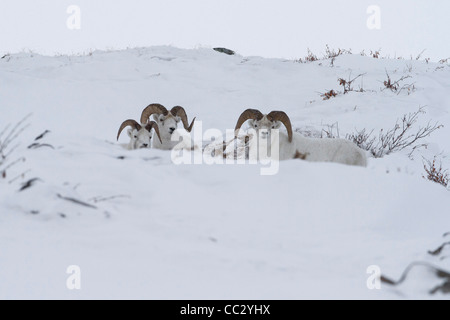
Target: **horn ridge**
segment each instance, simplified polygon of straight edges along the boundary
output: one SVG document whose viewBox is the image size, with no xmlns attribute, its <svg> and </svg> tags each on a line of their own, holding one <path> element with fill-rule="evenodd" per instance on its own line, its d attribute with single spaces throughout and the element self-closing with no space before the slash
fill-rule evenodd
<svg viewBox="0 0 450 320">
<path fill-rule="evenodd" d="M 160 131 L 157 123 L 153 121 L 149 121 L 151 122 L 148 122 L 145 128 L 150 132 L 153 128 L 154 129 L 162 145 L 162 140 L 160 135 Z"/>
<path fill-rule="evenodd" d="M 156 103 L 152 104 L 151 104 L 145 108 L 142 112 L 140 120 L 142 124 L 143 124 L 147 123 L 151 115 L 156 114 L 162 114 L 165 116 L 167 116 L 169 112 L 168 111 L 163 105 Z"/>
<path fill-rule="evenodd" d="M 181 119 L 184 127 L 186 131 L 191 132 L 194 123 L 196 118 L 193 119 L 190 125 L 189 124 L 186 112 L 184 108 L 180 106 L 176 106 L 172 108 L 170 112 L 173 116 L 179 116 Z"/>
<path fill-rule="evenodd" d="M 258 120 L 258 121 L 262 119 L 264 116 L 259 110 L 255 109 L 248 109 L 244 111 L 240 116 L 235 127 L 235 135 L 237 138 L 237 134 L 242 125 L 248 120 L 251 119 Z"/>
<path fill-rule="evenodd" d="M 117 136 L 117 141 L 119 138 L 121 133 L 125 127 L 130 126 L 137 130 L 140 130 L 142 127 L 138 122 L 132 119 L 128 119 L 123 122 L 120 127 Z"/>
<path fill-rule="evenodd" d="M 274 122 L 275 121 L 279 121 L 283 123 L 286 128 L 287 129 L 289 142 L 292 142 L 293 136 L 293 132 L 291 122 L 288 116 L 285 112 L 281 111 L 272 111 L 267 115 L 267 119 L 270 121 Z"/>
</svg>

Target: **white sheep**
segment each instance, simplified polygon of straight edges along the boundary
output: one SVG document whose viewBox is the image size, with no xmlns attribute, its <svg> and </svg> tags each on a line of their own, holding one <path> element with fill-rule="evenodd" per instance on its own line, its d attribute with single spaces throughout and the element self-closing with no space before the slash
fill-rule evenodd
<svg viewBox="0 0 450 320">
<path fill-rule="evenodd" d="M 190 133 L 193 127 L 195 121 L 195 117 L 192 121 L 190 125 L 189 124 L 185 110 L 180 106 L 173 107 L 170 111 L 160 104 L 151 104 L 143 110 L 141 117 L 141 123 L 146 123 L 152 115 L 159 128 L 160 136 L 160 141 L 154 140 L 152 147 L 158 149 L 171 150 L 175 147 L 181 145 L 178 139 L 179 135 L 173 136 L 180 121 L 182 122 L 185 130 Z M 177 138 L 173 142 L 172 137 Z"/>
<path fill-rule="evenodd" d="M 261 154 L 266 158 L 268 154 L 276 160 L 300 159 L 317 162 L 334 162 L 348 165 L 361 166 L 365 167 L 367 163 L 366 153 L 352 142 L 346 139 L 308 138 L 293 132 L 290 120 L 286 113 L 279 111 L 273 111 L 266 115 L 262 114 L 259 110 L 252 109 L 248 109 L 243 112 L 239 118 L 235 128 L 236 137 L 239 130 L 244 123 L 249 120 L 250 127 L 254 133 L 248 144 L 250 159 L 261 158 Z M 279 130 L 282 123 L 287 128 L 287 134 Z M 269 153 L 273 151 L 274 155 Z"/>
<path fill-rule="evenodd" d="M 160 134 L 159 129 L 156 123 L 152 121 L 144 125 L 142 125 L 134 120 L 130 119 L 123 122 L 120 127 L 117 136 L 117 140 L 118 140 L 123 129 L 129 126 L 131 127 L 127 132 L 130 139 L 129 143 L 125 147 L 126 149 L 131 150 L 145 148 L 151 148 L 151 141 L 153 133 L 152 132 L 153 128 L 157 134 L 160 141 L 162 140 Z"/>
</svg>

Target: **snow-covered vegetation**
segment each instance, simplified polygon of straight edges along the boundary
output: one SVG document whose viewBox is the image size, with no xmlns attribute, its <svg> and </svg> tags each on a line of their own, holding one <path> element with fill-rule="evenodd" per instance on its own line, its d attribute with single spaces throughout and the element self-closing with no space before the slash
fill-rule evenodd
<svg viewBox="0 0 450 320">
<path fill-rule="evenodd" d="M 228 55 L 209 49 L 184 50 L 171 47 L 153 47 L 107 52 L 94 52 L 90 55 L 50 57 L 27 53 L 6 55 L 0 61 L 0 298 L 128 298 L 185 299 L 418 298 L 445 298 L 446 279 L 426 270 L 429 264 L 442 271 L 450 269 L 450 247 L 443 245 L 450 240 L 450 193 L 447 189 L 450 145 L 450 67 L 447 61 L 383 58 L 381 54 L 352 54 L 329 49 L 324 58 L 317 53 L 297 61 Z M 138 118 L 144 107 L 156 102 L 172 106 L 183 106 L 196 121 L 189 136 L 199 147 L 227 139 L 213 140 L 214 133 L 234 132 L 236 120 L 245 109 L 280 110 L 289 115 L 293 133 L 307 137 L 346 138 L 368 151 L 367 167 L 294 160 L 281 161 L 276 175 L 260 175 L 261 164 L 232 162 L 228 165 L 202 163 L 202 148 L 192 151 L 192 164 L 175 165 L 172 151 L 149 148 L 126 150 L 120 145 L 129 143 L 130 137 L 123 134 L 117 143 L 117 130 L 124 119 Z M 67 268 L 74 264 L 81 269 L 81 290 L 67 290 Z M 421 262 L 398 283 L 405 268 L 415 261 Z M 372 270 L 381 271 L 383 281 L 379 290 Z M 337 93 L 324 100 L 321 95 L 332 90 Z"/>
</svg>

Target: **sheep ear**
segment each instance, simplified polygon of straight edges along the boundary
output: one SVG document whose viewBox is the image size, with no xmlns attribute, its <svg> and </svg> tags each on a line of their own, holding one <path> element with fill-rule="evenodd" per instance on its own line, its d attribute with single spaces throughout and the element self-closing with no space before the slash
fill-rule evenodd
<svg viewBox="0 0 450 320">
<path fill-rule="evenodd" d="M 250 127 L 254 127 L 255 121 L 254 119 L 250 119 L 248 122 L 248 123 Z"/>
<path fill-rule="evenodd" d="M 178 124 L 181 120 L 181 117 L 177 116 L 176 115 L 175 119 Z"/>
<path fill-rule="evenodd" d="M 274 125 L 275 129 L 279 129 L 280 128 L 282 123 L 280 121 L 276 121 L 275 123 L 274 121 Z"/>
<path fill-rule="evenodd" d="M 153 114 L 152 117 L 154 121 L 158 121 L 159 119 L 159 114 Z"/>
<path fill-rule="evenodd" d="M 127 133 L 130 138 L 132 137 L 133 128 L 132 130 L 131 128 L 127 130 Z"/>
</svg>

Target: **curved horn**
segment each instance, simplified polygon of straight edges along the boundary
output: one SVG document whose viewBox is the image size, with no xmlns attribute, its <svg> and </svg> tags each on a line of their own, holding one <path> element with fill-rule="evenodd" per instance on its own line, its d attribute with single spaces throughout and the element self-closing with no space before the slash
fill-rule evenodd
<svg viewBox="0 0 450 320">
<path fill-rule="evenodd" d="M 168 114 L 168 110 L 162 105 L 160 104 L 151 104 L 145 108 L 142 112 L 141 117 L 141 123 L 143 124 L 147 123 L 150 116 L 154 114 L 162 114 L 165 116 L 169 115 Z"/>
<path fill-rule="evenodd" d="M 181 119 L 184 127 L 186 131 L 191 132 L 194 123 L 196 118 L 193 119 L 190 125 L 189 125 L 187 117 L 187 115 L 184 108 L 180 106 L 176 106 L 172 108 L 170 112 L 171 112 L 173 116 L 179 116 Z"/>
<path fill-rule="evenodd" d="M 237 138 L 237 134 L 243 123 L 250 119 L 259 120 L 257 121 L 261 120 L 264 116 L 259 110 L 253 109 L 248 109 L 244 111 L 240 116 L 235 127 L 235 135 Z"/>
<path fill-rule="evenodd" d="M 156 122 L 152 121 L 150 121 L 145 127 L 146 130 L 150 132 L 152 129 L 152 127 L 155 131 L 162 145 L 162 140 L 160 134 L 159 128 Z"/>
<path fill-rule="evenodd" d="M 267 119 L 272 122 L 276 121 L 280 121 L 283 123 L 287 130 L 288 134 L 289 142 L 292 142 L 293 134 L 291 122 L 289 118 L 285 112 L 279 111 L 272 111 L 267 115 Z"/>
<path fill-rule="evenodd" d="M 121 133 L 125 127 L 130 126 L 137 130 L 139 130 L 143 127 L 136 121 L 131 119 L 124 121 L 120 127 L 118 132 L 117 139 L 118 140 L 120 136 Z"/>
</svg>

